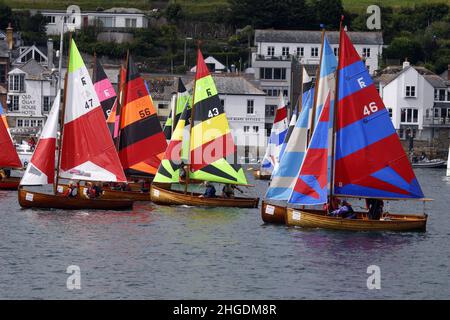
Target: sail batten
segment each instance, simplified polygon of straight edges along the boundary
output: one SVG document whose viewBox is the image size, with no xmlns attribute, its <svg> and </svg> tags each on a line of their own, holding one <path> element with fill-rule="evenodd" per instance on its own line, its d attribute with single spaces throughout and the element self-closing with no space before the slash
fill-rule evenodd
<svg viewBox="0 0 450 320">
<path fill-rule="evenodd" d="M 389 114 L 374 85 L 373 81 L 345 31 L 341 29 L 340 38 L 340 48 L 338 72 L 339 80 L 336 125 L 336 145 L 334 194 L 353 196 L 381 198 L 423 198 L 423 193 L 413 171 L 410 163 L 392 123 Z"/>
</svg>

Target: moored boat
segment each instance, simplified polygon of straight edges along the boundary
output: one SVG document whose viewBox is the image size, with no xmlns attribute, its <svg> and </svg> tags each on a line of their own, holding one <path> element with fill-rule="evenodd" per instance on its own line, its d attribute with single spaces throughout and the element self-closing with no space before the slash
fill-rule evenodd
<svg viewBox="0 0 450 320">
<path fill-rule="evenodd" d="M 132 191 L 128 191 L 108 189 L 102 188 L 102 192 L 100 196 L 101 199 L 118 199 L 138 201 L 150 201 L 150 192 Z M 81 194 L 86 194 L 87 186 L 81 186 L 79 187 Z M 64 191 L 69 187 L 66 185 L 60 185 L 58 186 L 64 188 L 59 191 Z"/>
<path fill-rule="evenodd" d="M 250 208 L 257 208 L 259 203 L 259 198 L 248 198 L 238 197 L 230 198 L 216 197 L 212 198 L 200 197 L 201 193 L 195 193 L 191 192 L 185 193 L 182 191 L 177 191 L 164 188 L 155 185 L 151 185 L 151 198 L 152 202 L 162 205 L 183 205 L 196 206 L 219 207 L 227 207 Z"/>
<path fill-rule="evenodd" d="M 20 178 L 18 177 L 8 177 L 0 180 L 0 190 L 17 190 L 19 186 L 20 182 Z"/>
<path fill-rule="evenodd" d="M 261 216 L 262 220 L 266 223 L 282 224 L 286 224 L 286 219 L 287 207 L 282 205 L 277 205 L 263 201 L 262 200 L 261 209 Z"/>
<path fill-rule="evenodd" d="M 123 199 L 109 199 L 101 197 L 93 199 L 81 197 L 66 197 L 62 195 L 48 194 L 26 190 L 21 187 L 18 192 L 18 200 L 21 207 L 26 208 L 47 208 L 71 210 L 90 209 L 113 210 L 124 210 L 131 209 L 133 205 L 133 200 Z"/>
<path fill-rule="evenodd" d="M 254 172 L 253 170 L 253 175 L 255 179 L 262 180 L 270 180 L 271 178 L 271 174 L 266 174 L 264 173 L 260 170 L 255 170 Z"/>
<path fill-rule="evenodd" d="M 434 159 L 425 161 L 420 161 L 413 163 L 412 162 L 412 167 L 415 168 L 445 168 L 447 163 L 446 162 L 445 160 L 439 159 Z"/>
<path fill-rule="evenodd" d="M 370 220 L 368 217 L 366 212 L 357 212 L 357 219 L 347 219 L 340 217 L 336 217 L 328 216 L 326 212 L 322 210 L 294 209 L 288 207 L 286 217 L 288 226 L 296 226 L 306 228 L 322 228 L 339 230 L 358 231 L 426 231 L 427 215 L 408 215 L 384 213 L 382 217 L 378 220 Z"/>
</svg>

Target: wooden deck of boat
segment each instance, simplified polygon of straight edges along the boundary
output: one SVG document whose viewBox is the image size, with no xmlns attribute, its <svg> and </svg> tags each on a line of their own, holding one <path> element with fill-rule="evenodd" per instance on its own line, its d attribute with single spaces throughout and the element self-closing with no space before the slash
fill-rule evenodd
<svg viewBox="0 0 450 320">
<path fill-rule="evenodd" d="M 109 210 L 123 210 L 132 209 L 133 204 L 133 200 L 105 199 L 97 198 L 93 199 L 78 197 L 67 197 L 60 195 L 47 194 L 26 190 L 22 188 L 18 190 L 18 200 L 21 207 L 26 208 L 48 208 L 72 210 L 88 209 Z"/>
<path fill-rule="evenodd" d="M 0 180 L 0 190 L 17 190 L 19 186 L 21 179 L 22 178 L 16 177 L 10 177 Z"/>
<path fill-rule="evenodd" d="M 371 220 L 367 218 L 367 213 L 358 213 L 358 219 L 347 219 L 336 217 L 327 216 L 325 212 L 320 210 L 303 210 L 288 208 L 287 211 L 286 221 L 288 226 L 297 226 L 305 228 L 321 228 L 338 230 L 361 231 L 425 231 L 426 229 L 427 215 L 412 215 L 390 214 L 384 214 L 381 220 Z"/>
<path fill-rule="evenodd" d="M 184 194 L 183 192 L 171 190 L 154 185 L 151 186 L 151 198 L 152 202 L 162 205 L 182 205 L 197 206 L 220 207 L 229 207 L 252 208 L 258 208 L 259 198 L 244 198 L 240 197 L 230 198 L 226 198 L 218 197 L 212 198 L 198 197 L 201 195 L 197 193 L 190 193 Z"/>
</svg>

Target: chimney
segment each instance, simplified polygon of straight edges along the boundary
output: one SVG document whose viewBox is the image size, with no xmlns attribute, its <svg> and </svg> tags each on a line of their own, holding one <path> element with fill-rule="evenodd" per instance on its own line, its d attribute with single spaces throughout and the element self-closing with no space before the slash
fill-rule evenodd
<svg viewBox="0 0 450 320">
<path fill-rule="evenodd" d="M 13 48 L 14 41 L 13 38 L 13 29 L 11 25 L 11 23 L 9 23 L 7 28 L 6 31 L 6 35 L 8 47 L 9 50 L 12 50 Z"/>
<path fill-rule="evenodd" d="M 53 62 L 53 42 L 51 38 L 50 37 L 47 41 L 47 53 L 48 63 L 48 67 L 50 70 L 54 67 Z"/>
<path fill-rule="evenodd" d="M 405 60 L 403 63 L 403 69 L 405 69 L 405 68 L 410 66 L 410 63 L 407 59 L 406 57 Z"/>
</svg>

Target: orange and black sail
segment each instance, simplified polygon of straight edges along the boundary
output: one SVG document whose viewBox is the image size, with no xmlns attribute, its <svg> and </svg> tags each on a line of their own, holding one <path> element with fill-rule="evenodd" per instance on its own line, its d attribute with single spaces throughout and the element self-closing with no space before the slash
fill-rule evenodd
<svg viewBox="0 0 450 320">
<path fill-rule="evenodd" d="M 167 145 L 167 143 L 147 86 L 144 80 L 140 75 L 130 56 L 129 55 L 128 60 L 126 77 L 121 97 L 122 105 L 120 109 L 120 122 L 119 143 L 118 154 L 125 172 L 129 176 L 150 176 L 155 174 L 159 166 Z"/>
</svg>

